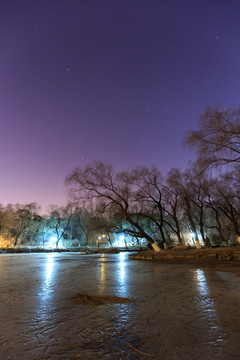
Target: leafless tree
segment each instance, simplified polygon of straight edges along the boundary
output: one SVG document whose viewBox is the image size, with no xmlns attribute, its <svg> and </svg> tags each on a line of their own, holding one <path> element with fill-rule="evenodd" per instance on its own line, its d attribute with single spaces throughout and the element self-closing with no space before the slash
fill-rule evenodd
<svg viewBox="0 0 240 360">
<path fill-rule="evenodd" d="M 240 180 L 239 171 L 234 172 L 226 173 L 219 178 L 214 180 L 213 194 L 215 199 L 215 205 L 219 209 L 226 219 L 227 219 L 231 222 L 234 232 L 238 238 L 240 235 L 240 224 L 239 220 L 240 216 Z"/>
<path fill-rule="evenodd" d="M 81 202 L 91 201 L 96 205 L 101 205 L 104 212 L 110 214 L 111 216 L 116 215 L 125 220 L 130 226 L 130 228 L 134 228 L 139 238 L 145 238 L 152 246 L 156 251 L 160 251 L 160 249 L 152 237 L 141 224 L 140 214 L 138 204 L 136 200 L 134 187 L 132 184 L 132 178 L 128 172 L 115 173 L 111 165 L 100 162 L 96 162 L 88 165 L 83 169 L 77 167 L 66 179 L 66 183 L 71 186 L 71 196 L 74 201 L 78 200 Z"/>
<path fill-rule="evenodd" d="M 61 207 L 52 204 L 49 207 L 50 216 L 49 216 L 47 224 L 48 228 L 52 230 L 56 237 L 56 249 L 58 248 L 60 240 L 64 238 L 65 234 L 67 233 L 68 227 L 69 226 L 72 215 L 72 209 L 71 205 L 65 207 Z"/>
<path fill-rule="evenodd" d="M 190 221 L 190 211 L 191 213 L 191 217 L 195 225 L 195 231 L 198 229 L 201 235 L 202 240 L 205 246 L 211 247 L 211 243 L 208 236 L 206 232 L 208 227 L 208 211 L 205 200 L 208 189 L 208 180 L 204 172 L 200 172 L 195 168 L 190 168 L 184 172 L 184 182 L 185 198 L 186 208 L 188 215 Z"/>
<path fill-rule="evenodd" d="M 32 224 L 35 220 L 38 215 L 39 209 L 40 211 L 40 206 L 36 203 L 32 203 L 24 205 L 16 204 L 14 209 L 13 207 L 13 222 L 14 228 L 13 226 L 12 233 L 15 238 L 14 243 L 15 248 L 18 245 L 20 240 L 23 244 L 26 235 L 29 234 L 30 229 Z M 36 230 L 35 226 L 33 231 L 37 231 Z M 37 223 L 34 224 L 37 225 Z"/>
<path fill-rule="evenodd" d="M 192 130 L 188 131 L 184 139 L 183 144 L 196 149 L 198 157 L 198 163 L 202 169 L 209 167 L 216 167 L 220 165 L 236 164 L 240 164 L 240 108 L 234 109 L 223 109 L 220 107 L 208 107 L 204 113 L 199 117 L 199 130 Z"/>
<path fill-rule="evenodd" d="M 178 169 L 172 169 L 168 174 L 166 179 L 166 183 L 164 187 L 164 198 L 165 210 L 166 214 L 171 218 L 167 223 L 171 230 L 176 236 L 180 244 L 183 244 L 183 241 L 181 225 L 181 220 L 183 216 L 183 209 L 182 204 L 181 187 L 179 183 L 179 179 L 180 173 Z"/>
<path fill-rule="evenodd" d="M 142 216 L 150 220 L 158 230 L 160 237 L 165 249 L 168 247 L 167 244 L 165 227 L 164 226 L 166 222 L 166 215 L 164 207 L 163 199 L 164 185 L 164 180 L 163 176 L 159 170 L 155 167 L 150 168 L 144 167 L 138 167 L 132 171 L 130 177 L 133 184 L 136 190 L 134 194 L 136 201 L 140 207 Z"/>
</svg>

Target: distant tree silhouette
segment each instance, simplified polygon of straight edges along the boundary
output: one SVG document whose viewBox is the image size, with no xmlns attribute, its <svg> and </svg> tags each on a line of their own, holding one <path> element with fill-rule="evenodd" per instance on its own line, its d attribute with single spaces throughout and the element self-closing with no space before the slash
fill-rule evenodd
<svg viewBox="0 0 240 360">
<path fill-rule="evenodd" d="M 213 167 L 230 164 L 240 164 L 240 108 L 232 109 L 223 109 L 219 107 L 213 107 L 209 106 L 199 119 L 199 130 L 189 130 L 186 134 L 182 145 L 193 147 L 192 148 L 196 149 L 198 157 L 198 163 L 202 168 Z"/>
</svg>

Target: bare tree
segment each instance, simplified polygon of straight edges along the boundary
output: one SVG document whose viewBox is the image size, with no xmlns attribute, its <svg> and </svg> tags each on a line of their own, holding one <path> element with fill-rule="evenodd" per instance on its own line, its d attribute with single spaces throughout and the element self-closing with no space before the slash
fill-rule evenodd
<svg viewBox="0 0 240 360">
<path fill-rule="evenodd" d="M 47 225 L 50 230 L 51 228 L 56 237 L 56 249 L 58 248 L 60 240 L 62 240 L 66 234 L 69 226 L 72 215 L 72 209 L 71 205 L 69 205 L 65 207 L 59 207 L 56 205 L 50 205 L 49 208 L 50 214 Z"/>
<path fill-rule="evenodd" d="M 239 220 L 240 216 L 240 175 L 237 170 L 234 172 L 226 173 L 218 179 L 215 179 L 214 182 L 213 194 L 215 199 L 215 205 L 219 209 L 226 219 L 227 219 L 231 222 L 234 231 L 238 238 L 240 235 L 240 224 Z"/>
<path fill-rule="evenodd" d="M 13 217 L 14 211 L 13 206 L 9 204 L 8 206 L 4 207 L 1 204 L 0 207 L 0 234 L 5 237 L 9 237 L 10 238 L 12 234 L 11 235 L 11 230 L 13 227 Z"/>
<path fill-rule="evenodd" d="M 40 211 L 40 207 L 38 204 L 34 203 L 30 203 L 30 204 L 23 205 L 17 204 L 16 205 L 13 212 L 14 216 L 13 222 L 14 226 L 12 230 L 12 234 L 15 236 L 14 244 L 15 248 L 19 243 L 19 241 L 23 242 L 25 237 L 30 230 L 31 224 L 38 215 L 39 209 Z M 36 231 L 36 229 L 33 230 Z"/>
<path fill-rule="evenodd" d="M 188 131 L 184 139 L 183 144 L 196 149 L 198 157 L 198 162 L 202 168 L 210 167 L 216 167 L 220 165 L 233 164 L 240 164 L 240 108 L 234 109 L 223 109 L 219 107 L 208 107 L 204 113 L 199 117 L 199 130 L 192 130 Z"/>
<path fill-rule="evenodd" d="M 166 179 L 166 183 L 164 189 L 164 196 L 165 212 L 172 220 L 167 221 L 167 223 L 172 232 L 175 234 L 180 244 L 183 244 L 183 240 L 181 226 L 181 220 L 183 216 L 183 208 L 181 202 L 182 197 L 181 196 L 181 188 L 179 185 L 179 174 L 180 174 L 178 169 L 172 169 L 168 174 Z"/>
<path fill-rule="evenodd" d="M 174 189 L 175 193 L 179 194 L 178 202 L 178 206 L 181 206 L 183 212 L 182 216 L 184 219 L 183 223 L 187 221 L 190 230 L 194 235 L 195 242 L 197 248 L 201 248 L 198 233 L 200 232 L 204 244 L 210 246 L 210 243 L 209 243 L 205 233 L 206 225 L 206 215 L 204 199 L 205 199 L 205 180 L 202 174 L 197 172 L 195 168 L 191 168 L 182 173 L 181 173 L 179 169 L 171 169 L 171 185 Z"/>
<path fill-rule="evenodd" d="M 187 211 L 192 210 L 191 215 L 194 220 L 196 226 L 201 234 L 202 240 L 205 246 L 211 247 L 211 243 L 206 233 L 208 225 L 208 209 L 206 205 L 206 195 L 208 191 L 208 181 L 204 172 L 199 172 L 196 168 L 192 168 L 184 171 L 185 191 L 185 199 Z"/>
<path fill-rule="evenodd" d="M 221 244 L 222 244 L 227 247 L 228 241 L 228 240 L 226 236 L 226 229 L 229 229 L 229 220 L 222 212 L 219 205 L 219 201 L 218 186 L 217 184 L 219 180 L 217 179 L 210 179 L 209 184 L 208 190 L 206 196 L 206 205 L 210 210 L 209 216 L 211 220 L 210 219 L 210 224 L 207 226 L 211 229 L 216 230 L 220 239 Z"/>
<path fill-rule="evenodd" d="M 167 244 L 164 224 L 166 221 L 165 215 L 165 211 L 163 201 L 164 179 L 160 171 L 155 167 L 153 167 L 150 169 L 146 167 L 138 167 L 132 171 L 131 176 L 132 182 L 136 189 L 137 190 L 135 194 L 136 198 L 136 202 L 140 205 L 141 209 L 140 212 L 142 216 L 149 219 L 155 226 L 158 229 L 160 237 L 165 249 L 168 247 Z"/>
<path fill-rule="evenodd" d="M 155 241 L 142 225 L 139 219 L 139 213 L 138 204 L 134 196 L 134 190 L 132 184 L 132 179 L 128 172 L 114 173 L 112 166 L 101 162 L 97 162 L 88 165 L 83 169 L 77 167 L 66 179 L 66 183 L 71 186 L 71 197 L 75 200 L 82 202 L 90 201 L 97 205 L 101 204 L 103 211 L 110 214 L 112 216 L 116 214 L 127 222 L 130 226 L 130 228 L 134 228 L 138 237 L 146 239 L 156 251 L 160 251 L 160 249 Z"/>
</svg>

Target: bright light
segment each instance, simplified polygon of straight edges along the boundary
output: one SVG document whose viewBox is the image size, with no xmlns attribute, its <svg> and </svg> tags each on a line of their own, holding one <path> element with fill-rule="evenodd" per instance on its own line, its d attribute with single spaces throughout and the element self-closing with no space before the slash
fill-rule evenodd
<svg viewBox="0 0 240 360">
<path fill-rule="evenodd" d="M 56 247 L 57 237 L 56 236 L 52 236 L 49 238 L 49 242 L 48 246 L 49 248 L 53 248 Z"/>
<path fill-rule="evenodd" d="M 191 236 L 192 238 L 196 238 L 196 233 L 192 232 L 191 231 Z"/>
<path fill-rule="evenodd" d="M 117 242 L 116 242 L 118 247 L 125 247 L 125 244 L 124 240 L 125 238 L 123 234 L 119 234 Z"/>
</svg>

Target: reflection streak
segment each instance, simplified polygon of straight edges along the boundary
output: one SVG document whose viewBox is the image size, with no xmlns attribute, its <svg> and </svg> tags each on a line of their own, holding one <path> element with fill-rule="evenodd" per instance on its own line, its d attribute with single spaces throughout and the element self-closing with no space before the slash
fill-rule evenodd
<svg viewBox="0 0 240 360">
<path fill-rule="evenodd" d="M 206 316 L 209 323 L 209 330 L 213 331 L 214 330 L 220 330 L 220 326 L 219 328 L 217 313 L 215 307 L 214 301 L 211 296 L 208 285 L 206 277 L 203 270 L 199 269 L 195 271 L 195 276 L 197 284 L 198 291 L 200 296 L 199 298 L 201 307 Z M 222 340 L 221 336 L 219 336 L 217 341 L 222 341 Z"/>
<path fill-rule="evenodd" d="M 120 252 L 119 257 L 119 264 L 118 268 L 117 277 L 118 283 L 121 290 L 121 295 L 126 295 L 127 291 L 126 280 L 126 257 L 129 255 L 125 252 Z"/>
<path fill-rule="evenodd" d="M 208 296 L 209 298 L 209 291 L 207 281 L 203 270 L 199 269 L 195 271 L 197 272 L 195 273 L 198 286 L 198 288 L 200 295 L 204 296 Z"/>
<path fill-rule="evenodd" d="M 53 291 L 53 281 L 56 272 L 55 267 L 55 257 L 59 254 L 53 253 L 47 253 L 46 256 L 43 271 L 41 291 L 39 293 L 40 299 L 40 303 L 37 309 L 36 309 L 34 318 L 32 320 L 32 330 L 37 329 L 42 326 L 44 326 L 44 329 L 41 329 L 42 333 L 47 332 L 51 324 L 55 317 L 54 308 L 55 306 L 51 300 L 52 295 Z"/>
<path fill-rule="evenodd" d="M 49 294 L 52 290 L 52 279 L 54 275 L 55 256 L 55 253 L 49 253 L 47 258 L 45 270 L 45 277 L 43 281 L 41 296 L 47 297 Z"/>
<path fill-rule="evenodd" d="M 106 268 L 105 259 L 106 261 L 104 254 L 102 254 L 100 258 L 100 271 L 99 288 L 102 291 L 106 290 L 105 289 L 106 272 Z"/>
</svg>

